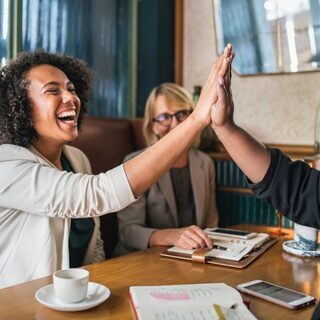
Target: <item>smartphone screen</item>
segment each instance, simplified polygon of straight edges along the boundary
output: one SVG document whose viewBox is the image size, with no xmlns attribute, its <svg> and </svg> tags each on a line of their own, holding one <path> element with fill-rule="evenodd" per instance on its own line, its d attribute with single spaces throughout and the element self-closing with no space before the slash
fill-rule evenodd
<svg viewBox="0 0 320 320">
<path fill-rule="evenodd" d="M 239 291 L 259 297 L 266 300 L 283 306 L 292 309 L 299 308 L 315 303 L 315 298 L 293 290 L 289 289 L 263 281 L 259 280 L 255 280 L 250 282 L 238 285 L 237 288 Z"/>
<path fill-rule="evenodd" d="M 250 239 L 256 236 L 257 234 L 258 233 L 241 230 L 231 229 L 223 228 L 213 228 L 209 229 L 205 229 L 206 232 L 212 235 L 223 235 L 237 238 L 244 239 Z"/>
<path fill-rule="evenodd" d="M 264 282 L 260 282 L 258 283 L 246 286 L 245 288 L 264 295 L 289 303 L 293 301 L 299 300 L 305 297 L 305 295 L 291 290 L 280 287 Z"/>
<path fill-rule="evenodd" d="M 210 231 L 219 233 L 235 235 L 244 236 L 249 235 L 251 232 L 239 230 L 230 229 L 216 228 L 211 230 Z"/>
</svg>

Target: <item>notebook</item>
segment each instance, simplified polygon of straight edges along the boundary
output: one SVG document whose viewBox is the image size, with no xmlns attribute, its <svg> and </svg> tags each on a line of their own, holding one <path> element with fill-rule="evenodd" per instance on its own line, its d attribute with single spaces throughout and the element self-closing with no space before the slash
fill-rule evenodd
<svg viewBox="0 0 320 320">
<path fill-rule="evenodd" d="M 229 260 L 238 261 L 240 260 L 250 252 L 254 249 L 260 246 L 268 240 L 270 236 L 265 233 L 259 233 L 256 237 L 249 239 L 244 240 L 223 236 L 213 235 L 209 237 L 214 241 L 214 246 L 212 250 L 208 250 L 206 254 L 207 257 L 212 257 Z M 166 251 L 171 252 L 188 254 L 192 255 L 196 250 L 190 250 L 182 249 L 178 247 L 171 247 Z"/>
<path fill-rule="evenodd" d="M 256 319 L 243 303 L 242 298 L 239 292 L 233 288 L 223 283 L 205 283 L 203 284 L 193 284 L 160 286 L 131 286 L 129 289 L 131 300 L 138 320 L 157 320 L 161 319 L 190 320 L 196 319 L 209 320 L 215 319 L 220 320 L 252 320 Z"/>
<path fill-rule="evenodd" d="M 210 236 L 213 240 L 215 246 L 211 249 L 202 249 L 188 250 L 177 247 L 168 248 L 165 252 L 161 253 L 162 256 L 186 260 L 191 260 L 195 262 L 209 263 L 239 268 L 243 268 L 248 265 L 269 248 L 277 241 L 277 239 L 269 236 L 269 234 L 263 233 L 258 233 L 256 237 L 244 240 L 233 238 L 226 236 L 214 235 Z"/>
</svg>

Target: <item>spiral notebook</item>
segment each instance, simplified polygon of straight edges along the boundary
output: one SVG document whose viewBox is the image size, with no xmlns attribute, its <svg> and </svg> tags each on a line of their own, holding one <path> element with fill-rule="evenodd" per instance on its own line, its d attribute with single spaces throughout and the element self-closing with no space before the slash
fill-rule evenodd
<svg viewBox="0 0 320 320">
<path fill-rule="evenodd" d="M 203 283 L 201 284 L 195 284 L 151 286 L 131 286 L 129 289 L 131 300 L 138 320 L 168 320 L 172 319 L 179 320 L 186 320 L 197 319 L 210 320 L 214 319 L 221 320 L 256 320 L 255 316 L 250 312 L 244 304 L 241 296 L 239 292 L 233 288 L 223 283 Z"/>
</svg>

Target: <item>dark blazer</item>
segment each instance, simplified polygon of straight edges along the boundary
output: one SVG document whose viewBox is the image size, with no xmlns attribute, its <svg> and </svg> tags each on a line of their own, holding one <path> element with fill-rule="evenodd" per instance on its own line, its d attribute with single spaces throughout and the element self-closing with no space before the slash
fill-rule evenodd
<svg viewBox="0 0 320 320">
<path fill-rule="evenodd" d="M 138 200 L 118 213 L 119 229 L 119 241 L 115 250 L 115 255 L 120 255 L 134 251 L 147 249 L 150 235 L 157 229 L 178 228 L 178 218 L 174 192 L 170 176 L 170 172 L 166 172 L 147 192 L 140 196 Z M 196 224 L 201 228 L 218 226 L 218 214 L 216 206 L 215 173 L 213 161 L 210 157 L 198 150 L 191 149 L 188 154 L 190 173 L 196 212 Z M 138 155 L 141 151 L 130 154 L 124 159 L 126 161 Z"/>
</svg>

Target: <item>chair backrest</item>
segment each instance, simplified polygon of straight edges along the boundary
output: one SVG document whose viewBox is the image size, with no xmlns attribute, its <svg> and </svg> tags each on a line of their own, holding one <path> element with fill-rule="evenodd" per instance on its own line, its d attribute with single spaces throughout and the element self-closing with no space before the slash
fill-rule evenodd
<svg viewBox="0 0 320 320">
<path fill-rule="evenodd" d="M 125 119 L 98 118 L 94 117 L 87 117 L 83 122 L 79 136 L 72 144 L 82 150 L 86 154 L 90 161 L 93 173 L 97 174 L 111 169 L 122 163 L 125 156 L 133 151 L 137 150 L 135 141 L 136 135 L 131 120 Z M 139 123 L 139 119 L 135 122 Z M 138 124 L 136 126 L 138 129 Z"/>
<path fill-rule="evenodd" d="M 118 119 L 106 118 L 88 117 L 84 119 L 79 136 L 76 141 L 71 144 L 83 151 L 88 157 L 92 167 L 93 174 L 98 174 L 111 169 L 121 164 L 125 156 L 134 151 L 145 147 L 145 141 L 142 132 L 142 119 Z M 118 222 L 116 213 L 112 213 L 100 217 L 101 228 L 101 235 L 104 242 L 104 247 L 107 259 L 111 257 L 118 240 Z"/>
</svg>

